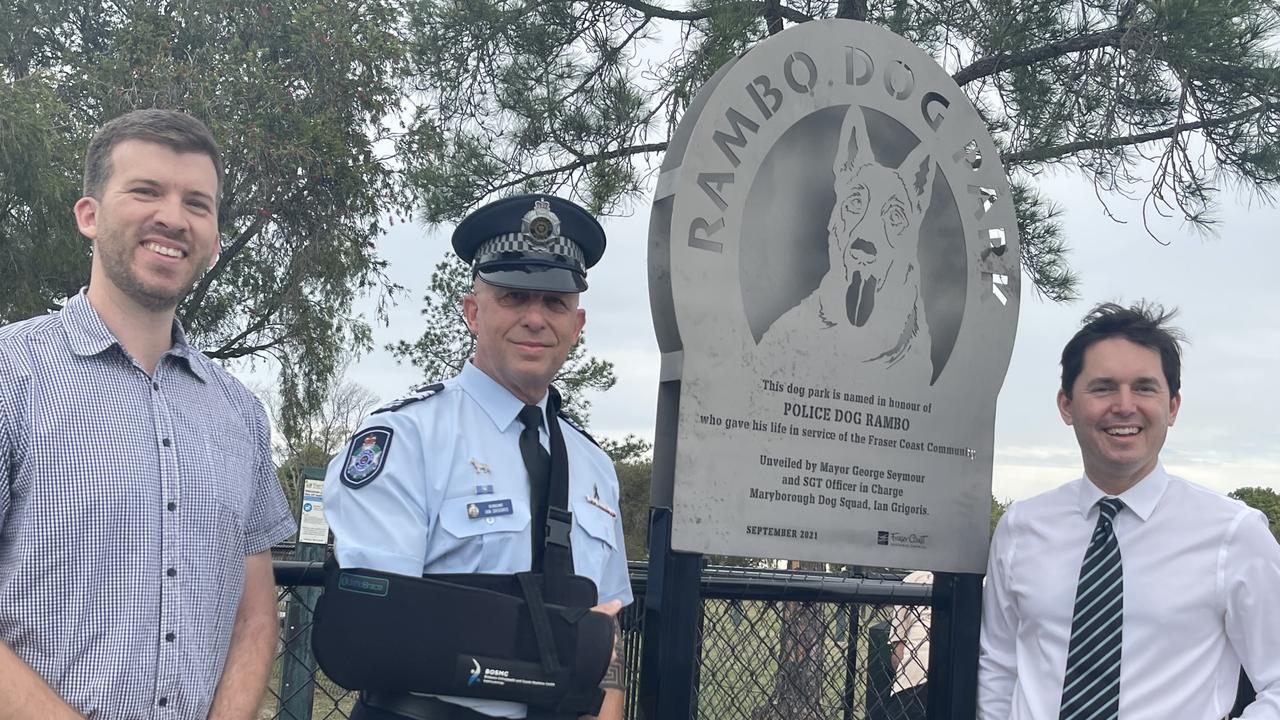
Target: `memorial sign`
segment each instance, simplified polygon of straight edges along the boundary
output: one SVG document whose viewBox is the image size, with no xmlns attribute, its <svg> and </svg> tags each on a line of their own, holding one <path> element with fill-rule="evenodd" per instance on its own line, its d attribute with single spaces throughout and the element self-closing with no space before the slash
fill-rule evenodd
<svg viewBox="0 0 1280 720">
<path fill-rule="evenodd" d="M 845 19 L 799 24 L 761 43 L 712 77 L 692 104 L 671 142 L 658 182 L 650 228 L 650 295 L 663 362 L 662 381 L 679 383 L 678 413 L 658 421 L 676 423 L 674 455 L 672 547 L 678 550 L 968 572 L 985 570 L 995 406 L 1012 350 L 1019 300 L 1019 252 L 1014 204 L 997 151 L 975 109 L 943 69 L 913 44 L 877 26 Z"/>
</svg>

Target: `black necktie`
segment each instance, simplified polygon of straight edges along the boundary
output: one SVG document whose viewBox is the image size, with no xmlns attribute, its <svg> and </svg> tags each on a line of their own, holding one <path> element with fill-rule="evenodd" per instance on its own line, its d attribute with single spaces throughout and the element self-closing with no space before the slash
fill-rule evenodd
<svg viewBox="0 0 1280 720">
<path fill-rule="evenodd" d="M 519 446 L 523 460 L 529 475 L 530 491 L 532 568 L 536 571 L 541 569 L 547 520 L 547 498 L 550 470 L 550 456 L 540 442 L 539 431 L 543 418 L 542 410 L 537 405 L 525 405 L 519 413 L 519 418 L 524 427 L 519 437 Z"/>
<path fill-rule="evenodd" d="M 1124 504 L 1118 498 L 1103 498 L 1098 502 L 1099 516 L 1095 530 L 1083 560 L 1075 600 L 1059 720 L 1114 720 L 1118 719 L 1123 609 L 1123 578 L 1120 552 L 1113 526 L 1115 517 Z"/>
</svg>

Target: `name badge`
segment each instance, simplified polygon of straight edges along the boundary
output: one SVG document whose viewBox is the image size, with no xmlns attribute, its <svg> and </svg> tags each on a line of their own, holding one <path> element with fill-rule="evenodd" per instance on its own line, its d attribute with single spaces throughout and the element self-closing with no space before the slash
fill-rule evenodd
<svg viewBox="0 0 1280 720">
<path fill-rule="evenodd" d="M 474 519 L 495 517 L 513 514 L 513 507 L 511 499 L 504 499 L 502 500 L 497 500 L 473 503 L 469 504 L 467 510 L 469 518 Z"/>
</svg>

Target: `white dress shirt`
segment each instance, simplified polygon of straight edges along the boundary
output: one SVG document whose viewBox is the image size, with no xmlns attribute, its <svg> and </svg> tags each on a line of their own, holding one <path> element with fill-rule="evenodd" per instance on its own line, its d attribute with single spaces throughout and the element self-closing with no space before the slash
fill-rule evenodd
<svg viewBox="0 0 1280 720">
<path fill-rule="evenodd" d="M 1120 719 L 1213 720 L 1225 717 L 1233 705 L 1242 663 L 1259 695 L 1242 716 L 1247 720 L 1280 720 L 1280 544 L 1272 537 L 1262 514 L 1244 504 L 1171 475 L 1160 466 L 1120 497 L 1125 504 L 1113 523 L 1123 562 L 1124 602 L 1119 715 Z M 1075 594 L 1081 563 L 1099 512 L 1095 503 L 1105 495 L 1085 477 L 1031 499 L 1014 503 L 1000 521 L 993 539 L 984 594 L 979 673 L 978 717 L 984 720 L 1058 720 Z"/>
</svg>

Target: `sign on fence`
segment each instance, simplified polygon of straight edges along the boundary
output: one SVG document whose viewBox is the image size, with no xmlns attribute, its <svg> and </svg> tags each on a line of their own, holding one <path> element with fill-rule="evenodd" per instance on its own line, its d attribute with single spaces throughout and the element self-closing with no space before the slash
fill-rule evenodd
<svg viewBox="0 0 1280 720">
<path fill-rule="evenodd" d="M 942 68 L 913 44 L 877 26 L 844 19 L 799 24 L 761 43 L 712 77 L 692 104 L 671 142 L 658 183 L 650 229 L 651 300 L 663 359 L 662 381 L 679 380 L 678 417 L 658 420 L 676 423 L 672 545 L 675 550 L 981 573 L 985 568 L 995 405 L 1012 350 L 1019 300 L 1019 250 L 1014 203 L 995 147 L 973 106 Z"/>
<path fill-rule="evenodd" d="M 322 545 L 328 543 L 329 526 L 324 516 L 323 507 L 323 479 L 305 479 L 299 523 L 298 543 L 314 543 Z"/>
</svg>

